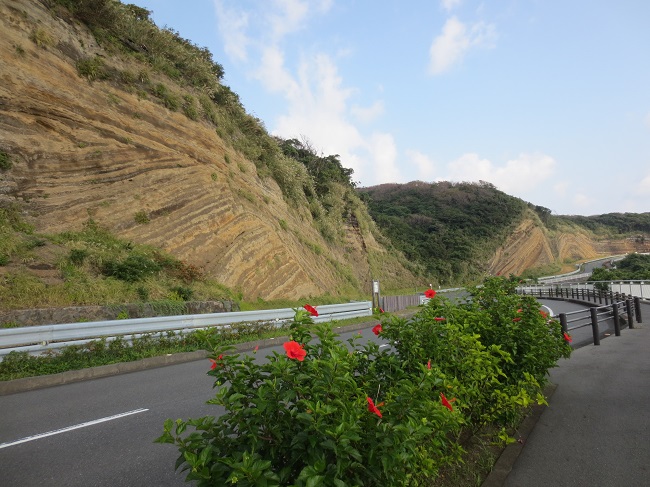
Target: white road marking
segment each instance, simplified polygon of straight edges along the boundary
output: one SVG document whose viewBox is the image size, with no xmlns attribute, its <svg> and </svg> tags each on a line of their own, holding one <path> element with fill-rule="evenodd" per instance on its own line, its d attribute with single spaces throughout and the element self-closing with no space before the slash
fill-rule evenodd
<svg viewBox="0 0 650 487">
<path fill-rule="evenodd" d="M 545 305 L 540 306 L 543 308 L 546 308 L 548 311 L 548 315 L 552 317 L 553 316 L 555 316 L 554 313 L 550 307 Z"/>
<path fill-rule="evenodd" d="M 123 413 L 86 422 L 76 425 L 55 430 L 48 432 L 30 436 L 14 441 L 0 444 L 0 449 L 17 445 L 23 443 L 70 431 L 117 419 L 127 416 L 148 411 L 148 409 L 141 409 L 143 408 Z"/>
</svg>

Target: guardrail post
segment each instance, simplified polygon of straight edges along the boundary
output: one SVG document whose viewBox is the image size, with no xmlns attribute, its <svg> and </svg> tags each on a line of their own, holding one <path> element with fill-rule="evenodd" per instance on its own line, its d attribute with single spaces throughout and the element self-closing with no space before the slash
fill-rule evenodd
<svg viewBox="0 0 650 487">
<path fill-rule="evenodd" d="M 635 296 L 634 300 L 635 308 L 636 322 L 638 323 L 642 323 L 641 309 L 640 304 L 640 298 Z"/>
<path fill-rule="evenodd" d="M 614 302 L 613 304 L 612 302 L 612 307 L 614 322 L 614 326 L 615 334 L 616 336 L 620 336 L 620 325 L 619 316 L 618 303 Z"/>
<path fill-rule="evenodd" d="M 628 298 L 628 299 L 625 300 L 626 309 L 628 317 L 628 325 L 630 329 L 634 329 L 634 318 L 633 318 L 631 302 L 632 300 Z"/>
<path fill-rule="evenodd" d="M 566 333 L 567 331 L 568 333 L 567 322 L 567 318 L 565 313 L 560 313 L 559 315 L 561 327 L 562 331 Z"/>
<path fill-rule="evenodd" d="M 595 345 L 600 345 L 600 343 L 598 323 L 597 308 L 595 307 L 591 307 L 590 310 L 592 329 L 594 344 Z"/>
<path fill-rule="evenodd" d="M 604 294 L 605 304 L 606 305 L 610 304 L 609 303 L 608 295 L 607 291 L 601 291 L 602 294 Z M 613 305 L 613 302 L 612 303 Z"/>
<path fill-rule="evenodd" d="M 601 306 L 603 301 L 602 296 L 602 290 L 599 289 L 598 292 L 598 296 L 599 304 L 601 304 Z"/>
</svg>

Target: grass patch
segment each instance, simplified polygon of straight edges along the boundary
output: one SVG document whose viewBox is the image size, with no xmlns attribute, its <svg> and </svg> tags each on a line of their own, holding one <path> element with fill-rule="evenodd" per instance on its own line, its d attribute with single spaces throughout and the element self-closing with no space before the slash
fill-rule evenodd
<svg viewBox="0 0 650 487">
<path fill-rule="evenodd" d="M 56 307 L 117 304 L 174 299 L 181 300 L 191 294 L 195 300 L 203 301 L 233 298 L 233 294 L 228 288 L 213 280 L 205 278 L 202 269 L 179 260 L 153 247 L 138 245 L 118 238 L 89 219 L 80 231 L 71 231 L 53 235 L 33 235 L 33 228 L 22 221 L 20 208 L 14 205 L 0 209 L 0 256 L 6 265 L 10 262 L 26 262 L 40 259 L 41 247 L 47 246 L 48 260 L 44 261 L 59 272 L 58 282 L 45 282 L 34 275 L 25 267 L 19 267 L 5 274 L 0 282 L 0 309 L 24 309 L 40 307 Z"/>
<path fill-rule="evenodd" d="M 173 111 L 177 111 L 181 105 L 180 97 L 171 91 L 163 84 L 159 82 L 153 90 L 153 94 L 160 99 L 165 107 Z"/>
<path fill-rule="evenodd" d="M 29 38 L 33 42 L 40 48 L 45 48 L 51 46 L 53 46 L 55 42 L 52 36 L 45 29 L 41 27 L 36 27 L 31 33 Z"/>
<path fill-rule="evenodd" d="M 143 210 L 139 211 L 134 214 L 134 221 L 139 224 L 146 224 L 150 222 L 150 219 L 147 213 Z"/>
<path fill-rule="evenodd" d="M 0 150 L 0 171 L 6 171 L 12 168 L 13 164 L 10 157 L 6 152 L 1 152 Z"/>
<path fill-rule="evenodd" d="M 77 61 L 76 66 L 78 74 L 89 81 L 101 80 L 102 79 L 107 79 L 109 75 L 104 62 L 102 58 L 98 56 L 81 59 Z"/>
</svg>

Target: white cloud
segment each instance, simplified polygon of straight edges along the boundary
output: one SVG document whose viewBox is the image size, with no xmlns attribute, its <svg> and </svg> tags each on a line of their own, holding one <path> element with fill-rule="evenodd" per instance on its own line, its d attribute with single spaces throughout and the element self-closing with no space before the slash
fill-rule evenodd
<svg viewBox="0 0 650 487">
<path fill-rule="evenodd" d="M 277 64 L 268 63 L 278 70 L 277 78 L 288 77 L 289 81 L 284 85 L 280 84 L 276 86 L 286 88 L 283 93 L 287 103 L 287 111 L 275 121 L 274 133 L 286 137 L 298 137 L 304 134 L 311 140 L 315 147 L 327 154 L 339 154 L 347 167 L 351 167 L 355 172 L 355 177 L 362 173 L 362 166 L 365 162 L 357 152 L 368 147 L 358 130 L 348 119 L 348 102 L 353 90 L 344 87 L 335 65 L 329 56 L 322 54 L 313 59 L 305 60 L 300 64 L 296 80 Z"/>
<path fill-rule="evenodd" d="M 638 183 L 634 189 L 634 193 L 641 195 L 646 195 L 650 196 L 650 174 L 649 172 L 647 176 Z"/>
<path fill-rule="evenodd" d="M 595 202 L 593 199 L 586 195 L 582 193 L 576 193 L 573 198 L 574 205 L 580 208 L 588 208 L 593 206 Z"/>
<path fill-rule="evenodd" d="M 417 169 L 417 179 L 425 181 L 430 181 L 434 180 L 436 169 L 436 164 L 427 155 L 415 150 L 407 150 L 406 154 L 410 161 Z"/>
<path fill-rule="evenodd" d="M 268 46 L 262 50 L 260 65 L 254 75 L 262 84 L 268 90 L 274 92 L 284 92 L 290 97 L 300 89 L 292 77 L 284 67 L 284 56 L 282 51 L 275 46 Z"/>
<path fill-rule="evenodd" d="M 441 0 L 441 4 L 444 9 L 448 11 L 450 11 L 459 6 L 462 2 L 462 0 Z"/>
<path fill-rule="evenodd" d="M 375 184 L 380 181 L 405 182 L 403 174 L 398 167 L 396 163 L 397 157 L 397 151 L 392 134 L 382 133 L 376 133 L 371 135 L 368 141 L 368 149 L 370 154 L 372 170 Z"/>
<path fill-rule="evenodd" d="M 278 11 L 270 15 L 269 23 L 272 29 L 272 39 L 277 40 L 281 39 L 287 34 L 298 30 L 304 27 L 304 22 L 309 12 L 309 6 L 307 2 L 296 0 L 275 0 L 274 4 L 278 7 Z"/>
<path fill-rule="evenodd" d="M 493 164 L 489 159 L 481 159 L 476 153 L 469 153 L 448 164 L 448 179 L 454 181 L 477 181 L 482 180 L 490 182 L 506 193 L 520 195 L 541 185 L 553 174 L 556 163 L 552 157 L 542 154 L 520 154 L 517 159 L 510 160 L 500 166 Z"/>
<path fill-rule="evenodd" d="M 488 48 L 493 47 L 497 36 L 494 24 L 487 24 L 483 22 L 475 23 L 468 27 L 454 16 L 447 20 L 440 35 L 435 38 L 430 48 L 430 61 L 429 70 L 431 74 L 435 75 L 443 73 L 462 60 L 468 50 L 472 48 L 481 47 Z"/>
<path fill-rule="evenodd" d="M 227 9 L 224 5 L 223 0 L 214 0 L 215 11 L 217 16 L 217 24 L 224 41 L 224 50 L 228 56 L 239 61 L 247 61 L 247 47 L 251 44 L 251 40 L 247 37 L 245 31 L 248 26 L 248 14 L 245 12 L 237 11 L 233 9 Z"/>
<path fill-rule="evenodd" d="M 566 181 L 560 181 L 553 186 L 553 189 L 557 195 L 561 196 L 565 196 L 567 193 L 569 187 L 569 183 Z"/>
<path fill-rule="evenodd" d="M 352 115 L 356 117 L 356 119 L 362 122 L 367 123 L 372 121 L 376 119 L 383 114 L 384 110 L 383 102 L 380 100 L 374 103 L 370 106 L 366 107 L 362 107 L 354 104 L 351 108 Z"/>
</svg>

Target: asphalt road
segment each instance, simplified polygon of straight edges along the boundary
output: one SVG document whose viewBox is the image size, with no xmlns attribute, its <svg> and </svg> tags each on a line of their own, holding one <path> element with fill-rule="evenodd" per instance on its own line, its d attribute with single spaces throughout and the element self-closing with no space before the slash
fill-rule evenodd
<svg viewBox="0 0 650 487">
<path fill-rule="evenodd" d="M 212 396 L 213 379 L 206 375 L 210 364 L 205 360 L 165 367 L 0 397 L 0 483 L 3 487 L 60 486 L 73 487 L 112 486 L 185 486 L 184 475 L 173 472 L 178 454 L 175 446 L 152 443 L 162 432 L 163 422 L 168 418 L 190 418 L 221 414 L 220 407 L 205 404 Z M 280 341 L 278 346 L 262 349 L 256 355 L 261 360 L 274 351 L 284 354 Z M 368 327 L 362 331 L 363 340 L 378 340 Z M 342 341 L 359 332 L 341 333 Z"/>
<path fill-rule="evenodd" d="M 174 466 L 178 454 L 175 446 L 152 443 L 162 432 L 163 422 L 168 418 L 189 418 L 221 414 L 220 407 L 205 404 L 212 396 L 212 377 L 206 376 L 210 362 L 203 360 L 43 389 L 0 397 L 0 483 L 3 487 L 46 486 L 86 487 L 97 486 L 185 486 L 184 475 L 175 473 Z M 541 301 L 555 313 L 578 309 L 578 305 L 557 301 Z M 261 349 L 256 356 L 259 361 L 272 352 L 284 353 L 280 341 L 278 346 Z M 573 331 L 574 344 L 591 335 L 591 328 Z M 368 327 L 362 331 L 363 340 L 379 340 Z M 359 332 L 341 333 L 342 341 Z"/>
</svg>

